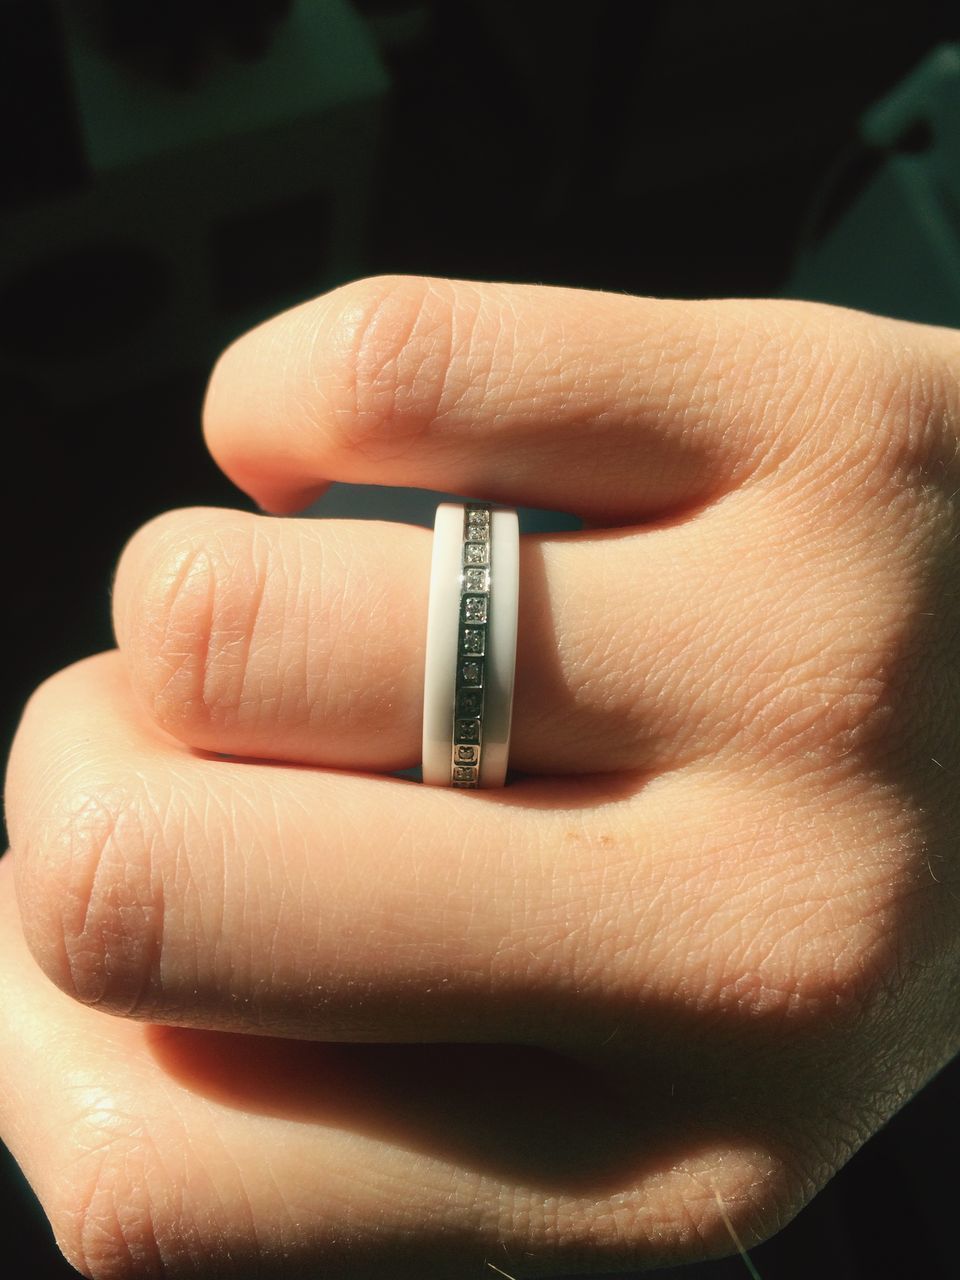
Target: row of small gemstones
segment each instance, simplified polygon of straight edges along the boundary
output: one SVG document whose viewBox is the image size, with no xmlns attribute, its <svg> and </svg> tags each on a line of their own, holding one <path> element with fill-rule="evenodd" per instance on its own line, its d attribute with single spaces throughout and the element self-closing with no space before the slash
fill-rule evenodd
<svg viewBox="0 0 960 1280">
<path fill-rule="evenodd" d="M 487 641 L 490 594 L 490 506 L 468 504 L 465 508 L 460 585 L 459 635 L 454 708 L 451 785 L 474 789 L 478 784 L 481 751 Z"/>
</svg>

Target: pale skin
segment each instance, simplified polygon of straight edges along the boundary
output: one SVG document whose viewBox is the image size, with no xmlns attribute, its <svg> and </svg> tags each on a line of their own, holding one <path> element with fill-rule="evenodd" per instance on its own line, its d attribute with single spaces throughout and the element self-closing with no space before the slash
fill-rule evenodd
<svg viewBox="0 0 960 1280">
<path fill-rule="evenodd" d="M 212 509 L 174 510 L 137 531 L 122 554 L 111 596 L 118 647 L 55 674 L 30 699 L 12 750 L 6 798 L 13 852 L 0 863 L 0 1132 L 32 1182 L 68 1259 L 86 1276 L 407 1276 L 437 1280 L 618 1271 L 732 1252 L 731 1226 L 748 1247 L 785 1225 L 861 1144 L 960 1049 L 958 819 L 960 659 L 960 334 L 806 302 L 734 299 L 688 302 L 505 284 L 380 276 L 352 283 L 273 319 L 230 346 L 215 368 L 203 414 L 207 444 L 224 471 L 273 516 Z M 583 532 L 525 537 L 511 785 L 468 794 L 386 776 L 418 761 L 430 532 L 416 526 L 291 518 L 332 480 L 423 487 L 580 514 Z"/>
</svg>

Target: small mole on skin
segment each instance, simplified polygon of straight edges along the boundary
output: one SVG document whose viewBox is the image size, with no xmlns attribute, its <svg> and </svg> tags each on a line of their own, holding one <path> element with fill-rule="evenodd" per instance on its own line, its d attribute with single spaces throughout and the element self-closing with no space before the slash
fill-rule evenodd
<svg viewBox="0 0 960 1280">
<path fill-rule="evenodd" d="M 574 827 L 566 828 L 564 835 L 567 841 L 580 844 L 586 842 L 586 837 L 582 829 Z M 608 833 L 598 833 L 594 838 L 594 842 L 600 846 L 606 848 L 614 844 L 614 837 Z"/>
</svg>

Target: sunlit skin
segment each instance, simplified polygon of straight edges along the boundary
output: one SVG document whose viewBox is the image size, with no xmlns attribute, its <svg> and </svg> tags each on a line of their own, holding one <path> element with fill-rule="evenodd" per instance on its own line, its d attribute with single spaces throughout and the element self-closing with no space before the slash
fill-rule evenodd
<svg viewBox="0 0 960 1280">
<path fill-rule="evenodd" d="M 349 284 L 272 319 L 233 343 L 213 370 L 202 425 L 215 461 L 265 512 L 175 509 L 134 533 L 118 564 L 111 597 L 117 646 L 52 675 L 28 701 L 12 750 L 5 795 L 13 850 L 0 864 L 0 1131 L 37 1192 L 67 1258 L 89 1278 L 291 1276 L 436 1280 L 612 1272 L 724 1254 L 772 1235 L 960 1048 L 958 830 L 960 749 L 960 335 L 825 305 L 777 300 L 678 301 L 521 285 L 378 276 Z M 424 527 L 294 517 L 333 480 L 431 489 L 581 515 L 583 530 L 522 539 L 519 663 L 509 786 L 464 793 L 389 775 L 418 762 L 431 536 Z"/>
</svg>

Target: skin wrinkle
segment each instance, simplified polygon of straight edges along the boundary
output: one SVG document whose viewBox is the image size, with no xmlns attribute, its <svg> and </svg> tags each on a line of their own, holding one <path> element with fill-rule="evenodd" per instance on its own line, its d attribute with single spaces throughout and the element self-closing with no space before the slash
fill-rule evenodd
<svg viewBox="0 0 960 1280">
<path fill-rule="evenodd" d="M 294 327 L 293 340 L 284 340 L 279 333 L 273 345 L 272 367 L 277 371 L 278 382 L 285 393 L 263 407 L 256 405 L 254 417 L 266 411 L 270 416 L 263 426 L 277 447 L 287 452 L 291 472 L 297 472 L 300 457 L 317 447 L 319 441 L 332 442 L 328 387 L 316 373 L 329 361 L 328 352 L 337 355 L 337 334 L 323 329 L 321 322 L 326 308 L 322 305 L 314 312 L 302 311 L 300 323 L 291 321 Z M 214 404 L 204 406 L 205 435 L 207 424 L 213 416 Z M 285 447 L 282 442 L 287 438 L 292 426 L 297 436 Z M 309 484 L 323 478 L 311 473 L 306 478 Z M 287 407 L 292 400 L 297 413 L 288 412 Z"/>
<path fill-rule="evenodd" d="M 148 996 L 151 988 L 159 987 L 162 983 L 164 934 L 166 925 L 167 909 L 163 880 L 155 859 L 150 862 L 151 874 L 151 889 L 152 899 L 149 910 L 152 926 L 151 948 L 146 952 L 141 967 L 142 979 L 131 1000 L 128 1012 L 128 1016 L 135 1017 L 149 1006 Z"/>
<path fill-rule="evenodd" d="M 121 929 L 117 931 L 104 904 L 123 894 L 123 860 L 118 853 L 120 840 L 128 842 L 131 829 L 143 829 L 140 811 L 141 798 L 122 787 L 104 788 L 88 781 L 75 799 L 68 799 L 59 818 L 62 834 L 57 845 L 65 856 L 62 864 L 65 881 L 60 899 L 43 913 L 41 920 L 49 919 L 55 925 L 53 953 L 45 951 L 42 959 L 59 967 L 47 971 L 79 999 L 92 1004 L 102 999 L 114 965 L 123 965 L 129 952 Z M 141 905 L 132 902 L 127 909 L 137 916 L 135 969 L 148 964 L 159 944 L 156 931 L 163 926 L 155 901 Z"/>
<path fill-rule="evenodd" d="M 33 942 L 37 929 L 37 925 L 42 918 L 40 909 L 45 904 L 41 895 L 37 895 L 36 903 L 31 901 L 31 895 L 37 891 L 36 878 L 28 875 L 27 868 L 35 867 L 40 856 L 49 856 L 49 850 L 52 843 L 52 823 L 42 823 L 37 838 L 18 838 L 19 859 L 14 863 L 14 871 L 18 879 L 18 893 L 27 909 L 24 913 L 24 929 Z M 71 970 L 67 944 L 67 932 L 64 927 L 47 929 L 42 940 L 42 951 L 38 956 L 45 971 L 52 978 L 56 974 L 61 975 L 60 982 L 66 981 Z M 40 939 L 34 944 L 40 952 Z"/>
<path fill-rule="evenodd" d="M 186 790 L 187 804 L 184 824 L 188 833 L 192 830 L 192 837 L 179 844 L 176 866 L 176 902 L 192 901 L 193 916 L 183 929 L 187 937 L 196 932 L 196 921 L 201 921 L 203 949 L 196 945 L 192 951 L 181 946 L 177 948 L 177 966 L 182 974 L 181 983 L 198 994 L 203 988 L 204 973 L 200 964 L 204 953 L 209 953 L 208 972 L 219 989 L 229 990 L 229 981 L 224 979 L 221 955 L 225 938 L 228 934 L 229 914 L 228 910 L 230 857 L 224 840 L 217 840 L 217 831 L 243 830 L 237 819 L 237 798 L 232 793 L 221 806 L 213 789 L 203 788 L 194 805 L 190 803 L 191 790 Z M 165 981 L 175 990 L 177 971 L 171 964 L 171 972 L 165 973 Z M 190 856 L 191 849 L 200 849 L 209 844 L 209 852 L 204 857 Z M 186 958 L 189 967 L 183 967 Z"/>
<path fill-rule="evenodd" d="M 531 375 L 533 366 L 548 355 L 547 345 L 544 341 L 531 348 L 525 348 L 518 336 L 521 330 L 521 321 L 516 308 L 509 299 L 493 316 L 490 301 L 481 295 L 478 317 L 468 330 L 462 361 L 463 368 L 480 371 L 482 384 L 478 390 L 472 387 L 472 398 L 480 403 L 495 402 L 497 387 L 506 385 L 515 388 L 513 403 L 507 405 L 497 425 L 499 434 L 511 416 L 511 410 L 523 409 L 524 395 L 531 402 L 527 413 L 534 413 L 543 394 L 543 387 L 558 381 L 565 366 L 561 342 L 552 368 L 545 368 L 538 383 Z M 493 335 L 488 352 L 481 357 L 478 352 L 478 333 L 492 331 Z M 469 427 L 469 413 L 460 415 Z M 523 366 L 524 353 L 528 355 L 529 363 Z M 559 408 L 562 413 L 566 407 L 561 400 Z"/>
<path fill-rule="evenodd" d="M 138 1274 L 138 1266 L 151 1257 L 159 1264 L 161 1255 L 152 1234 L 152 1222 L 147 1201 L 145 1216 L 141 1217 L 139 1259 L 133 1252 L 130 1227 L 125 1223 L 120 1204 L 129 1213 L 134 1201 L 128 1196 L 116 1196 L 116 1182 L 122 1178 L 131 1188 L 137 1185 L 136 1179 L 127 1181 L 123 1165 L 132 1153 L 141 1162 L 148 1134 L 136 1113 L 125 1113 L 108 1097 L 102 1103 L 78 1117 L 60 1137 L 63 1149 L 71 1154 L 68 1165 L 59 1165 L 59 1178 L 67 1183 L 61 1190 L 62 1207 L 55 1205 L 51 1214 L 58 1242 L 69 1260 L 88 1275 Z"/>
<path fill-rule="evenodd" d="M 333 595 L 337 612 L 328 621 L 329 635 L 337 637 L 345 635 L 365 637 L 368 646 L 379 643 L 381 637 L 373 637 L 362 622 L 369 616 L 389 616 L 389 587 L 385 584 L 379 588 L 379 599 L 370 600 L 371 583 L 361 579 L 356 568 L 346 556 L 333 544 L 336 551 L 336 568 L 330 575 L 330 582 L 340 582 L 339 590 Z M 324 681 L 324 719 L 332 715 L 347 720 L 355 698 L 353 692 L 357 687 L 362 687 L 371 677 L 375 679 L 380 664 L 370 660 L 366 652 L 352 650 L 353 657 L 344 679 Z"/>
<path fill-rule="evenodd" d="M 163 828 L 163 818 L 152 805 L 150 791 L 145 790 L 136 811 L 137 822 L 133 829 L 133 840 L 116 850 L 116 861 L 126 870 L 130 867 L 123 851 L 141 853 L 140 863 L 146 874 L 140 873 L 140 882 L 147 885 L 147 892 L 141 892 L 135 880 L 132 893 L 125 879 L 119 884 L 114 881 L 115 869 L 111 868 L 111 886 L 97 891 L 96 883 L 91 889 L 91 903 L 100 897 L 99 908 L 110 938 L 115 935 L 116 956 L 111 955 L 109 941 L 102 943 L 105 973 L 108 977 L 105 992 L 114 1011 L 133 1017 L 145 1004 L 148 992 L 163 963 L 164 895 L 159 864 L 157 836 Z M 111 987 L 114 966 L 118 964 L 122 1005 Z M 136 832 L 141 834 L 142 851 L 137 849 Z M 105 863 L 101 858 L 98 876 L 104 874 Z"/>
<path fill-rule="evenodd" d="M 424 398 L 426 403 L 434 402 L 435 407 L 430 417 L 433 422 L 442 421 L 448 411 L 446 407 L 448 399 L 456 406 L 459 396 L 451 381 L 451 375 L 455 365 L 455 353 L 457 353 L 457 365 L 470 366 L 471 348 L 475 325 L 463 325 L 465 307 L 451 307 L 435 326 L 434 333 L 439 332 L 439 342 L 429 342 L 430 331 L 423 335 L 425 345 L 431 353 L 429 357 L 418 361 L 416 374 L 408 380 L 415 402 L 420 397 L 423 369 L 430 367 L 427 361 L 433 359 L 440 372 L 432 374 L 426 379 L 428 387 L 435 386 L 436 390 Z M 428 294 L 418 321 L 422 322 L 424 313 L 429 305 L 431 289 Z"/>
<path fill-rule="evenodd" d="M 748 415 L 732 406 L 723 425 L 712 421 L 719 415 L 717 406 L 732 400 L 735 406 L 744 399 L 740 370 L 746 363 L 740 356 L 741 344 L 754 340 L 747 330 L 741 332 L 730 357 L 725 362 L 719 355 L 729 344 L 719 312 L 706 315 L 698 334 L 699 339 L 707 328 L 711 328 L 711 341 L 702 347 L 699 341 L 690 345 L 672 383 L 662 412 L 652 406 L 655 415 L 671 418 L 676 416 L 681 425 L 678 443 L 680 449 L 694 451 L 697 428 L 700 423 L 715 425 L 715 429 L 708 434 L 716 440 L 716 452 L 726 451 L 730 457 L 724 478 L 714 477 L 712 487 L 705 495 L 705 501 L 713 501 L 728 492 L 749 482 L 751 476 L 750 455 L 750 434 L 741 425 Z M 663 351 L 655 368 L 658 375 L 667 354 Z M 768 436 L 764 441 L 765 449 L 770 450 L 770 440 Z"/>
<path fill-rule="evenodd" d="M 286 718 L 285 689 L 289 664 L 278 656 L 285 651 L 290 595 L 290 567 L 286 558 L 271 573 L 267 555 L 261 549 L 259 530 L 255 530 L 252 542 L 255 550 L 259 588 L 255 617 L 247 625 L 252 641 L 240 666 L 241 684 L 238 706 L 255 733 L 260 734 L 273 723 Z M 275 604 L 275 622 L 266 606 L 268 601 Z M 295 648 L 290 648 L 292 658 L 297 652 Z"/>
<path fill-rule="evenodd" d="M 263 798 L 247 798 L 238 793 L 230 793 L 232 808 L 228 822 L 217 824 L 225 833 L 231 830 L 250 831 L 252 838 L 248 838 L 240 858 L 233 857 L 225 842 L 223 853 L 223 884 L 224 926 L 217 961 L 216 981 L 219 988 L 233 997 L 240 997 L 250 1001 L 255 1008 L 261 993 L 257 961 L 262 930 L 260 915 L 262 878 L 250 873 L 259 865 L 267 867 L 267 883 L 272 872 L 268 848 L 283 847 L 276 797 L 270 796 L 270 820 L 258 830 L 250 820 L 252 808 L 263 804 Z M 259 945 L 250 946 L 246 940 L 256 937 Z M 239 947 L 236 940 L 245 940 Z"/>
<path fill-rule="evenodd" d="M 376 294 L 372 306 L 368 303 L 354 331 L 349 358 L 346 363 L 350 384 L 351 397 L 349 410 L 335 413 L 339 434 L 337 448 L 373 457 L 380 453 L 383 441 L 374 438 L 374 433 L 384 420 L 390 421 L 396 414 L 398 387 L 396 368 L 401 354 L 409 345 L 421 318 L 426 298 L 422 292 L 414 305 L 410 306 L 410 296 L 386 292 Z M 429 411 L 406 425 L 404 444 L 411 443 L 432 415 Z M 389 340 L 379 348 L 380 330 L 386 328 Z M 396 425 L 392 424 L 391 441 L 397 438 Z M 380 401 L 388 403 L 386 414 L 379 407 Z"/>
<path fill-rule="evenodd" d="M 261 704 L 256 692 L 251 697 L 248 685 L 251 668 L 251 653 L 255 651 L 258 630 L 264 613 L 264 604 L 268 589 L 267 556 L 262 554 L 256 525 L 254 526 L 250 546 L 251 559 L 250 574 L 244 576 L 244 582 L 252 584 L 246 610 L 245 624 L 241 630 L 240 654 L 238 660 L 238 689 L 235 701 L 238 712 L 246 706 L 253 706 L 256 715 Z M 212 665 L 208 670 L 204 685 L 206 698 L 208 693 Z M 281 628 L 281 641 L 285 609 L 278 610 Z"/>
<path fill-rule="evenodd" d="M 303 602 L 305 587 L 295 548 L 274 573 L 270 573 L 269 558 L 264 555 L 262 571 L 268 580 L 267 601 L 260 609 L 257 625 L 260 633 L 247 670 L 246 687 L 251 709 L 250 721 L 257 736 L 268 741 L 275 732 L 273 726 L 279 723 L 289 724 L 292 730 L 303 729 L 308 723 L 307 708 L 297 696 L 297 691 L 304 678 L 306 635 L 310 625 Z"/>
<path fill-rule="evenodd" d="M 791 676 L 791 685 L 797 685 L 800 674 L 797 669 L 797 651 L 806 648 L 811 656 L 804 660 L 804 665 L 821 662 L 817 655 L 824 652 L 823 641 L 817 636 L 811 645 L 799 630 L 794 640 L 795 650 L 793 657 L 784 654 L 781 647 L 769 649 L 770 669 L 783 671 Z M 823 595 L 822 582 L 817 584 L 808 577 L 805 591 L 784 593 L 784 607 L 789 610 L 787 617 L 794 613 L 801 614 L 805 611 L 812 619 L 825 618 L 829 615 L 817 598 Z M 849 591 L 839 585 L 836 590 L 838 609 L 849 609 Z M 749 694 L 743 702 L 743 718 L 747 719 L 754 715 L 754 709 Z M 769 696 L 758 684 L 756 698 L 765 697 L 767 708 L 771 705 Z M 839 558 L 842 566 L 843 551 L 838 547 L 834 557 L 834 563 Z M 849 662 L 842 667 L 844 678 L 849 679 Z M 818 677 L 821 684 L 830 678 L 829 670 L 825 676 Z M 769 744 L 769 724 L 764 738 Z M 763 665 L 757 666 L 753 658 L 758 673 L 763 671 Z M 830 627 L 836 629 L 836 621 L 831 619 Z M 859 644 L 855 642 L 851 651 L 855 653 Z M 803 707 L 795 709 L 802 714 Z M 827 623 L 820 623 L 820 627 L 826 627 Z M 785 681 L 782 687 L 788 688 Z M 756 614 L 758 619 L 764 615 Z M 853 557 L 852 549 L 848 554 Z"/>
<path fill-rule="evenodd" d="M 851 384 L 857 386 L 856 374 L 848 369 L 849 356 L 846 349 L 836 346 L 835 337 L 829 333 L 818 341 L 809 332 L 792 324 L 782 331 L 790 337 L 768 345 L 764 351 L 772 352 L 777 361 L 775 375 L 757 388 L 758 394 L 748 401 L 745 412 L 754 421 L 767 423 L 767 414 L 775 415 L 766 432 L 757 432 L 754 437 L 759 450 L 761 440 L 775 438 L 779 447 L 767 450 L 767 457 L 758 459 L 760 466 L 747 468 L 747 483 L 769 482 L 788 472 L 792 481 L 804 475 L 814 484 L 819 476 L 821 459 L 831 455 L 839 460 L 845 456 L 843 449 L 824 448 L 825 442 L 821 433 L 810 429 L 810 425 L 820 422 L 844 423 L 847 416 L 830 405 L 832 394 L 838 407 Z M 829 370 L 828 382 L 821 385 L 816 377 L 786 377 L 787 372 L 794 372 L 799 368 L 816 371 Z M 843 438 L 844 446 L 858 447 L 856 433 L 836 431 L 834 439 Z M 801 423 L 800 430 L 783 431 L 783 422 Z M 791 400 L 791 385 L 796 392 Z"/>
<path fill-rule="evenodd" d="M 315 704 L 311 697 L 311 673 L 319 670 L 319 628 L 315 624 L 314 618 L 303 615 L 304 660 L 299 673 L 302 677 L 297 683 L 298 721 L 302 721 L 313 733 L 317 732 L 321 721 L 319 703 Z M 314 584 L 308 588 L 306 559 L 303 553 L 303 540 L 301 536 L 297 565 L 298 570 L 296 579 L 304 600 L 309 600 L 311 591 L 318 590 L 323 601 L 327 574 L 327 557 L 322 541 L 318 542 L 319 554 L 315 568 Z M 321 611 L 315 610 L 319 617 Z"/>
<path fill-rule="evenodd" d="M 115 835 L 121 816 L 116 810 L 110 810 L 95 792 L 87 796 L 81 812 L 75 808 L 70 816 L 71 824 L 79 818 L 83 826 L 86 816 L 101 816 L 105 821 L 97 829 L 89 847 L 91 858 L 82 860 L 89 863 L 81 882 L 75 886 L 82 904 L 80 919 L 75 931 L 77 937 L 82 937 L 87 931 L 98 878 L 102 878 L 103 855 Z"/>
<path fill-rule="evenodd" d="M 165 610 L 165 624 L 159 652 L 168 660 L 169 672 L 152 693 L 152 706 L 167 714 L 175 709 L 205 706 L 205 673 L 209 670 L 217 586 L 210 557 L 203 548 L 192 547 L 182 555 L 186 570 L 177 573 L 172 584 L 169 604 Z M 172 625 L 182 605 L 190 620 L 190 645 L 184 652 L 169 643 Z M 200 588 L 204 591 L 199 611 L 187 603 L 186 592 L 194 600 L 198 598 Z M 185 666 L 191 691 L 176 692 L 178 683 L 182 684 Z"/>
<path fill-rule="evenodd" d="M 908 376 L 903 382 L 898 414 L 888 413 L 884 420 L 892 423 L 897 415 L 908 428 L 905 440 L 893 431 L 889 432 L 889 448 L 898 465 L 895 470 L 920 478 L 931 463 L 936 463 L 943 474 L 957 459 L 958 440 L 955 432 L 960 422 L 960 404 L 954 364 L 946 368 L 930 355 L 920 352 L 907 367 Z"/>
</svg>

